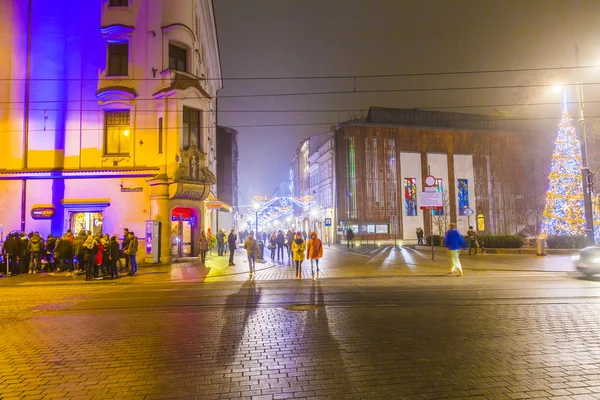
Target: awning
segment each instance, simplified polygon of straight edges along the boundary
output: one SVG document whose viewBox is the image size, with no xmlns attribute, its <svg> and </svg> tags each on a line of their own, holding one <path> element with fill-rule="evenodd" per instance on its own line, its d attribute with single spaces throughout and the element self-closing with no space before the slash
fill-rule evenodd
<svg viewBox="0 0 600 400">
<path fill-rule="evenodd" d="M 232 207 L 224 202 L 215 197 L 213 193 L 211 192 L 208 197 L 206 201 L 209 202 L 216 203 L 220 203 L 220 207 L 213 209 L 224 210 L 231 213 L 232 211 Z"/>
<path fill-rule="evenodd" d="M 73 212 L 103 212 L 110 204 L 110 199 L 66 199 L 61 201 L 63 209 Z"/>
</svg>

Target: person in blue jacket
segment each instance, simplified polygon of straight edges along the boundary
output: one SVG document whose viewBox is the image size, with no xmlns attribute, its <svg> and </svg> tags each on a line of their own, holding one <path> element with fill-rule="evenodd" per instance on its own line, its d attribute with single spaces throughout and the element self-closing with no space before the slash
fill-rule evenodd
<svg viewBox="0 0 600 400">
<path fill-rule="evenodd" d="M 448 251 L 448 256 L 450 264 L 450 273 L 453 274 L 456 268 L 460 274 L 457 276 L 463 276 L 463 272 L 459 257 L 460 249 L 467 249 L 466 243 L 464 237 L 460 234 L 456 228 L 456 224 L 450 223 L 450 229 L 446 233 L 444 239 L 444 244 Z"/>
</svg>

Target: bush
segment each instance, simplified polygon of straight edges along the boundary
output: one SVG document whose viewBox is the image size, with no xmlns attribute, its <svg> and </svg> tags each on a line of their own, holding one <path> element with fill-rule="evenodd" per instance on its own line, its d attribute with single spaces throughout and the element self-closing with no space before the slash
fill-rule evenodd
<svg viewBox="0 0 600 400">
<path fill-rule="evenodd" d="M 434 235 L 433 238 L 434 246 L 441 246 L 442 244 L 442 237 L 439 235 Z M 426 242 L 428 246 L 431 246 L 431 236 L 429 236 L 426 238 Z"/>
<path fill-rule="evenodd" d="M 480 242 L 483 241 L 483 248 L 519 248 L 523 246 L 524 240 L 522 236 L 518 235 L 479 235 L 478 238 Z"/>
<path fill-rule="evenodd" d="M 587 239 L 586 236 L 577 236 L 549 236 L 547 239 L 547 244 L 548 248 L 555 249 L 580 249 L 586 247 L 587 243 Z"/>
</svg>

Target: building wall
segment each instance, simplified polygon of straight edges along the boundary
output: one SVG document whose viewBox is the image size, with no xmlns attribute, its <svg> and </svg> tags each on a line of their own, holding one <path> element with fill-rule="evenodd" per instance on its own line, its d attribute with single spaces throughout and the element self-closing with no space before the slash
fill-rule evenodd
<svg viewBox="0 0 600 400">
<path fill-rule="evenodd" d="M 170 210 L 183 204 L 198 210 L 199 224 L 196 230 L 209 228 L 210 220 L 202 201 L 173 197 L 173 189 L 152 187 L 146 181 L 158 177 L 164 181 L 181 179 L 181 169 L 188 170 L 181 146 L 184 128 L 182 107 L 187 106 L 202 110 L 199 147 L 201 167 L 216 173 L 216 152 L 215 97 L 221 85 L 219 55 L 211 0 L 131 0 L 128 7 L 110 7 L 107 0 L 66 0 L 57 8 L 55 3 L 42 0 L 0 0 L 0 21 L 4 28 L 0 34 L 1 75 L 11 79 L 0 82 L 0 100 L 11 103 L 9 109 L 0 109 L 0 130 L 3 134 L 0 150 L 0 193 L 10 196 L 11 201 L 0 200 L 0 223 L 7 229 L 39 230 L 41 234 L 62 234 L 70 210 L 62 206 L 64 200 L 81 199 L 92 203 L 99 198 L 111 200 L 104 214 L 107 233 L 118 233 L 124 225 L 143 236 L 144 220 L 158 218 L 163 222 L 163 255 L 168 256 L 171 222 Z M 116 156 L 105 153 L 105 111 L 129 110 L 130 122 L 124 142 L 129 146 L 128 154 Z M 115 42 L 128 42 L 128 76 L 108 77 L 108 45 Z M 169 69 L 169 42 L 188 49 L 186 72 Z M 34 204 L 54 205 L 58 214 L 50 221 L 32 220 L 30 210 Z M 121 185 L 141 188 L 143 192 L 121 192 Z M 61 178 L 41 179 L 41 174 L 50 171 Z M 24 207 L 19 203 L 23 192 L 26 198 Z M 162 117 L 162 130 L 158 129 Z"/>
<path fill-rule="evenodd" d="M 417 216 L 407 216 L 406 197 L 405 195 L 404 184 L 406 178 L 410 179 L 415 177 L 417 184 L 416 188 L 417 193 L 423 191 L 423 181 L 421 167 L 421 154 L 413 152 L 400 152 L 400 160 L 401 180 L 402 190 L 399 194 L 401 205 L 402 231 L 403 233 L 401 237 L 405 239 L 416 239 L 416 229 L 420 227 L 424 228 L 423 211 L 418 206 L 418 201 L 417 204 Z"/>
<path fill-rule="evenodd" d="M 391 219 L 392 225 L 397 224 L 398 237 L 412 238 L 417 225 L 422 224 L 427 236 L 429 232 L 430 217 L 426 214 L 414 221 L 406 221 L 404 210 L 396 215 L 391 207 L 378 205 L 371 195 L 376 187 L 367 183 L 373 177 L 381 174 L 369 174 L 374 164 L 366 155 L 376 137 L 378 143 L 385 143 L 385 139 L 394 139 L 396 148 L 396 173 L 399 178 L 397 193 L 403 193 L 403 184 L 408 172 L 417 176 L 417 169 L 421 170 L 420 178 L 417 182 L 417 191 L 421 191 L 430 165 L 433 175 L 442 175 L 450 198 L 449 215 L 451 223 L 459 221 L 457 206 L 457 180 L 465 174 L 473 184 L 469 183 L 470 206 L 473 210 L 484 215 L 486 223 L 485 233 L 499 234 L 504 233 L 515 233 L 516 223 L 514 216 L 517 206 L 515 199 L 521 195 L 524 154 L 524 135 L 496 132 L 457 130 L 446 128 L 429 129 L 420 127 L 382 126 L 371 124 L 348 124 L 340 127 L 336 133 L 336 179 L 337 213 L 339 223 L 362 223 Z M 388 153 L 379 152 L 378 169 L 387 162 L 392 163 L 392 157 L 388 148 Z M 391 189 L 392 172 L 386 169 L 384 181 L 385 190 Z M 420 164 L 416 160 L 406 161 L 404 153 L 420 153 Z M 468 165 L 468 160 L 454 155 L 466 155 L 472 157 L 472 169 Z M 385 211 L 374 214 L 373 209 L 378 207 Z M 349 162 L 351 153 L 355 161 Z M 470 168 L 473 172 L 473 178 L 469 173 Z M 387 198 L 388 203 L 394 198 Z M 403 203 L 404 198 L 397 199 Z"/>
<path fill-rule="evenodd" d="M 475 179 L 473 165 L 473 156 L 466 154 L 454 154 L 454 163 L 456 182 L 460 179 L 468 179 L 469 208 L 474 211 L 471 217 L 457 215 L 457 228 L 462 232 L 466 232 L 470 225 L 476 226 L 477 208 L 475 198 Z M 455 196 L 456 206 L 458 210 L 458 195 Z"/>
</svg>

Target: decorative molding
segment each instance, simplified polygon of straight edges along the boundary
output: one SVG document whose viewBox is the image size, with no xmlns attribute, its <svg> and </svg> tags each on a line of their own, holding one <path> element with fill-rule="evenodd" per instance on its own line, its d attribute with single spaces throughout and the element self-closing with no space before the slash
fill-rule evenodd
<svg viewBox="0 0 600 400">
<path fill-rule="evenodd" d="M 100 27 L 100 31 L 103 37 L 107 38 L 130 37 L 135 29 L 134 26 L 121 24 L 113 24 L 106 26 Z"/>
<path fill-rule="evenodd" d="M 97 98 L 101 103 L 120 102 L 127 102 L 131 103 L 134 99 L 138 97 L 137 93 L 134 89 L 122 86 L 110 86 L 105 88 L 99 89 L 96 94 Z"/>
<path fill-rule="evenodd" d="M 196 34 L 194 32 L 190 27 L 184 24 L 180 23 L 175 23 L 167 25 L 161 27 L 162 32 L 167 34 L 173 31 L 178 30 L 183 30 L 190 34 L 192 38 L 192 39 L 195 43 L 197 40 Z"/>
</svg>

